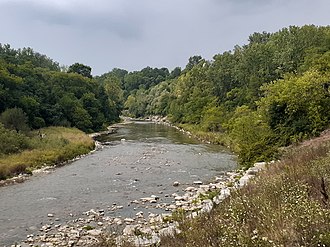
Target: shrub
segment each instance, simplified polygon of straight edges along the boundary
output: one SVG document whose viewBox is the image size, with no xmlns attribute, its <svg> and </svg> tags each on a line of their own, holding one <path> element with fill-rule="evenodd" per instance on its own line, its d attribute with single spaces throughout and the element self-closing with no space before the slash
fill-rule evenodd
<svg viewBox="0 0 330 247">
<path fill-rule="evenodd" d="M 232 193 L 230 197 L 225 200 L 208 214 L 204 214 L 192 220 L 181 222 L 180 228 L 182 232 L 173 237 L 162 237 L 161 246 L 175 246 L 180 247 L 193 246 L 197 247 L 212 246 L 248 246 L 266 246 L 328 246 L 330 242 L 330 218 L 329 201 L 330 190 L 329 186 L 330 180 L 330 160 L 329 145 L 310 148 L 305 147 L 298 149 L 284 157 L 282 161 L 272 165 L 242 189 Z"/>
<path fill-rule="evenodd" d="M 28 139 L 25 135 L 18 133 L 15 131 L 6 129 L 2 123 L 0 123 L 0 141 L 1 139 L 0 146 L 0 155 L 6 154 L 17 153 L 29 147 Z"/>
<path fill-rule="evenodd" d="M 17 132 L 21 131 L 22 132 L 26 132 L 29 128 L 27 124 L 28 119 L 26 115 L 22 109 L 20 108 L 12 108 L 5 110 L 0 116 L 0 120 L 3 124 L 5 127 L 5 128 L 14 130 Z"/>
</svg>

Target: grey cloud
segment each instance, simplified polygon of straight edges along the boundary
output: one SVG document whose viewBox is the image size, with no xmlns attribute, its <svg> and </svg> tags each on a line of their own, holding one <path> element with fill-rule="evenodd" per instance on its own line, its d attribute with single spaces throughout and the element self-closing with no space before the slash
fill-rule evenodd
<svg viewBox="0 0 330 247">
<path fill-rule="evenodd" d="M 112 33 L 124 38 L 138 38 L 141 34 L 141 21 L 136 19 L 132 19 L 131 16 L 118 14 L 115 12 L 108 13 L 104 12 L 100 14 L 91 9 L 84 8 L 84 6 L 76 6 L 71 9 L 66 8 L 66 9 L 55 6 L 40 4 L 33 2 L 18 2 L 13 1 L 0 5 L 23 22 L 39 22 L 50 26 L 54 25 L 67 26 L 77 30 L 81 30 L 92 35 L 98 31 Z"/>
<path fill-rule="evenodd" d="M 273 32 L 290 25 L 302 25 L 306 24 L 325 25 L 330 24 L 330 17 L 328 13 L 330 6 L 329 0 L 302 0 L 298 2 L 293 0 L 0 0 L 0 43 L 7 42 L 17 47 L 31 46 L 35 50 L 46 54 L 61 63 L 69 65 L 75 62 L 81 62 L 91 66 L 95 74 L 105 73 L 115 67 L 120 67 L 130 70 L 137 70 L 147 66 L 152 66 L 173 68 L 177 66 L 185 66 L 190 56 L 198 54 L 210 60 L 215 54 L 232 49 L 236 44 L 241 45 L 246 44 L 249 35 L 255 32 Z"/>
</svg>

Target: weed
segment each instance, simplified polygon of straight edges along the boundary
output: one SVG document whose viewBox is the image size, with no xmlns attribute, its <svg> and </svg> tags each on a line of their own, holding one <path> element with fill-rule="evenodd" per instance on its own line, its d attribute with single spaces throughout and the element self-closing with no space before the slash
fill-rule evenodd
<svg viewBox="0 0 330 247">
<path fill-rule="evenodd" d="M 90 225 L 87 225 L 82 228 L 87 231 L 95 229 L 96 228 Z"/>
<path fill-rule="evenodd" d="M 262 172 L 245 187 L 232 193 L 230 197 L 226 199 L 209 213 L 200 215 L 194 219 L 187 219 L 180 222 L 181 233 L 174 236 L 162 237 L 161 246 L 193 246 L 197 247 L 201 246 L 266 246 L 330 246 L 330 210 L 329 206 L 330 180 L 330 163 L 329 144 L 308 148 L 296 148 L 286 154 L 282 161 L 271 165 L 268 170 Z"/>
<path fill-rule="evenodd" d="M 21 150 L 19 152 L 7 154 L 0 156 L 0 180 L 6 179 L 13 176 L 23 173 L 31 174 L 32 170 L 43 166 L 46 164 L 58 164 L 71 159 L 77 156 L 88 152 L 95 147 L 93 140 L 81 131 L 73 128 L 55 127 L 41 129 L 40 132 L 44 134 L 44 138 L 40 139 L 39 131 L 32 131 L 29 136 L 24 137 L 26 142 L 28 142 L 29 149 Z"/>
</svg>

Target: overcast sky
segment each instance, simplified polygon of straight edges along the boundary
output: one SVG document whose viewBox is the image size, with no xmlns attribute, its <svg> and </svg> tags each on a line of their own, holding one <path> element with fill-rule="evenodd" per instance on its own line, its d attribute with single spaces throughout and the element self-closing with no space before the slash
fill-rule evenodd
<svg viewBox="0 0 330 247">
<path fill-rule="evenodd" d="M 166 67 L 172 69 L 177 66 L 184 67 L 190 56 L 199 55 L 209 60 L 216 54 L 232 49 L 236 45 L 242 45 L 247 43 L 248 36 L 254 32 L 274 32 L 284 27 L 295 25 L 301 26 L 305 24 L 330 25 L 330 0 L 0 0 L 0 43 L 4 44 L 8 43 L 15 48 L 31 47 L 36 51 L 46 55 L 63 65 L 69 65 L 78 62 L 91 66 L 94 75 L 99 75 L 109 71 L 116 67 L 126 69 L 130 71 L 139 70 L 147 66 L 156 67 Z"/>
</svg>

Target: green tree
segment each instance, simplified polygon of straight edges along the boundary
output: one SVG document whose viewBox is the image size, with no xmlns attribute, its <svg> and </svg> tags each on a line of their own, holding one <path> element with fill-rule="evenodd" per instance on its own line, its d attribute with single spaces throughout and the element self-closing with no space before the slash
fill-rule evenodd
<svg viewBox="0 0 330 247">
<path fill-rule="evenodd" d="M 28 130 L 29 129 L 27 123 L 28 119 L 24 111 L 20 108 L 12 108 L 5 110 L 0 116 L 0 120 L 3 124 L 5 128 L 14 130 L 17 132 L 24 132 Z"/>
<path fill-rule="evenodd" d="M 258 112 L 250 110 L 247 106 L 242 106 L 237 108 L 233 116 L 229 121 L 226 127 L 228 129 L 229 135 L 232 141 L 233 148 L 238 155 L 239 161 L 240 164 L 246 167 L 250 166 L 259 161 L 269 161 L 273 159 L 276 152 L 276 144 L 273 133 L 269 126 L 264 120 L 262 115 Z"/>
<path fill-rule="evenodd" d="M 141 117 L 145 116 L 146 112 L 147 103 L 148 103 L 147 99 L 147 95 L 145 90 L 141 88 L 142 89 L 137 90 L 135 94 L 128 97 L 124 105 L 125 109 L 127 109 L 131 116 L 136 117 Z"/>
<path fill-rule="evenodd" d="M 91 67 L 88 66 L 83 64 L 77 63 L 75 63 L 70 66 L 69 67 L 67 72 L 70 73 L 76 73 L 81 75 L 85 77 L 92 78 L 91 71 L 92 71 Z"/>
<path fill-rule="evenodd" d="M 283 144 L 287 144 L 293 141 L 297 141 L 310 135 L 314 135 L 328 126 L 330 118 L 330 94 L 328 89 L 330 74 L 329 72 L 323 73 L 313 70 L 305 72 L 302 76 L 291 75 L 287 75 L 283 80 L 279 80 L 271 84 L 265 85 L 262 88 L 265 95 L 258 103 L 260 109 L 267 118 L 269 125 L 283 140 Z"/>
<path fill-rule="evenodd" d="M 187 64 L 185 68 L 185 71 L 189 71 L 190 70 L 196 65 L 200 63 L 203 59 L 200 55 L 196 55 L 191 57 L 190 57 Z"/>
<path fill-rule="evenodd" d="M 15 132 L 17 131 L 6 129 L 2 123 L 0 123 L 0 156 L 4 154 L 7 154 L 16 153 L 29 147 L 29 145 L 27 137 L 20 133 Z"/>
<path fill-rule="evenodd" d="M 170 73 L 169 77 L 167 78 L 172 79 L 173 79 L 177 78 L 181 75 L 182 71 L 180 67 L 177 67 L 173 69 Z"/>
</svg>

